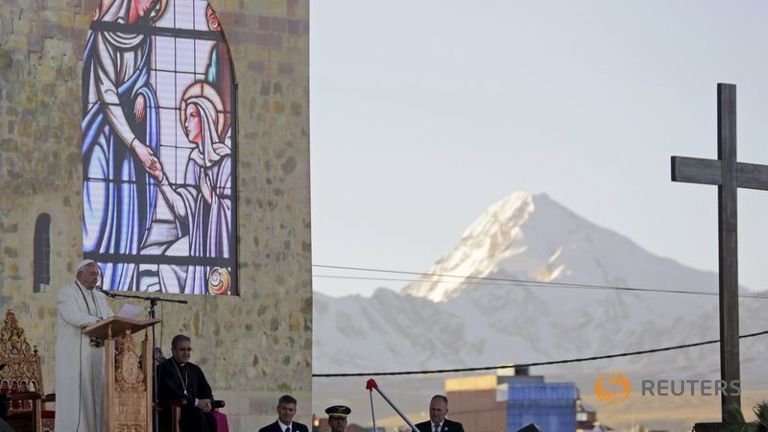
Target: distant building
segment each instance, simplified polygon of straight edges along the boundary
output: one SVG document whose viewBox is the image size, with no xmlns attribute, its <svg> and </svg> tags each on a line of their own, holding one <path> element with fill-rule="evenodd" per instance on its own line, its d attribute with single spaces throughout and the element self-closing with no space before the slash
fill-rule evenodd
<svg viewBox="0 0 768 432">
<path fill-rule="evenodd" d="M 582 401 L 578 399 L 576 406 L 576 415 L 577 425 L 576 432 L 609 432 L 614 430 L 607 425 L 603 425 L 598 421 L 596 408 L 590 405 L 582 403 Z"/>
<path fill-rule="evenodd" d="M 445 381 L 446 394 L 449 400 L 449 418 L 462 422 L 466 431 L 477 432 L 513 432 L 531 423 L 538 425 L 544 432 L 574 432 L 577 427 L 577 401 L 579 397 L 578 390 L 574 383 L 547 383 L 542 376 L 530 376 L 527 369 L 521 369 L 511 375 L 506 371 L 499 374 L 449 379 Z"/>
</svg>

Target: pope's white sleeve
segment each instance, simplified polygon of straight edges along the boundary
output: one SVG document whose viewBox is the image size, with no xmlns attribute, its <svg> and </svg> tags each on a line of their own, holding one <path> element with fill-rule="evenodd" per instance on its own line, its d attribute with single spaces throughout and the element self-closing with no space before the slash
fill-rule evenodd
<svg viewBox="0 0 768 432">
<path fill-rule="evenodd" d="M 76 296 L 77 292 L 71 289 L 71 286 L 65 286 L 60 291 L 58 297 L 58 311 L 64 321 L 76 327 L 84 327 L 94 322 L 99 321 L 98 317 L 89 314 L 86 310 L 82 310 L 78 305 Z"/>
</svg>

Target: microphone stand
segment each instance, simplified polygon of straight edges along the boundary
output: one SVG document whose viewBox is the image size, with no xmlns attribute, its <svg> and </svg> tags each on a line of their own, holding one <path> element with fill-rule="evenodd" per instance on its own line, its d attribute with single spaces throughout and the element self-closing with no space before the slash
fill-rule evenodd
<svg viewBox="0 0 768 432">
<path fill-rule="evenodd" d="M 155 318 L 156 316 L 155 308 L 158 302 L 163 302 L 184 304 L 188 304 L 188 300 L 182 300 L 168 299 L 160 297 L 154 296 L 145 296 L 133 294 L 129 294 L 119 293 L 114 292 L 105 290 L 99 287 L 97 290 L 102 293 L 112 298 L 138 299 L 150 302 L 150 308 L 148 312 L 149 318 Z"/>
<path fill-rule="evenodd" d="M 370 393 L 371 398 L 372 418 L 373 416 L 373 402 L 372 393 L 375 389 L 383 398 L 394 410 L 407 424 L 411 428 L 411 432 L 419 432 L 419 429 L 414 426 L 414 425 L 407 417 L 386 395 L 378 386 L 377 382 L 371 378 L 366 383 L 366 388 Z M 375 423 L 375 417 L 374 419 L 374 425 Z"/>
<path fill-rule="evenodd" d="M 150 307 L 148 313 L 150 319 L 156 318 L 156 313 L 155 308 L 158 302 L 163 302 L 184 304 L 188 304 L 188 300 L 182 300 L 168 299 L 155 296 L 145 296 L 141 295 L 120 293 L 104 290 L 100 287 L 96 287 L 98 291 L 111 298 L 138 299 L 150 302 Z M 153 421 L 154 431 L 159 431 L 158 406 L 158 395 L 157 378 L 155 372 L 154 358 L 157 347 L 155 327 L 153 324 L 152 329 L 152 358 L 146 361 L 151 364 L 153 369 L 153 401 L 154 405 L 153 416 Z"/>
</svg>

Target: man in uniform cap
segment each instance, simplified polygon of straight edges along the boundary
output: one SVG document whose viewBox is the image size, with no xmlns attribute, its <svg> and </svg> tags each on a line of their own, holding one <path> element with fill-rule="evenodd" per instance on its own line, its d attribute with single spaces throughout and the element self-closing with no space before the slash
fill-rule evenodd
<svg viewBox="0 0 768 432">
<path fill-rule="evenodd" d="M 349 407 L 342 405 L 333 405 L 335 406 L 328 407 L 325 411 L 329 418 L 329 425 L 331 429 L 331 432 L 344 432 L 346 428 L 347 424 L 347 416 L 351 413 L 351 409 Z"/>
</svg>

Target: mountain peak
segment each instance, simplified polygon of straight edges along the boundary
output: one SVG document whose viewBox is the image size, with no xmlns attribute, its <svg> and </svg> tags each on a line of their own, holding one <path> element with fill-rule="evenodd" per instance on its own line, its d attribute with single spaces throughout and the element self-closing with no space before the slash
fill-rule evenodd
<svg viewBox="0 0 768 432">
<path fill-rule="evenodd" d="M 477 279 L 486 278 L 512 279 L 539 282 L 555 281 L 625 287 L 655 286 L 660 284 L 646 269 L 653 268 L 671 270 L 679 265 L 674 261 L 651 254 L 627 238 L 611 230 L 599 226 L 583 218 L 544 194 L 531 195 L 525 192 L 517 192 L 488 207 L 484 213 L 468 227 L 455 247 L 437 260 L 424 276 L 403 288 L 402 293 L 429 299 L 435 302 L 444 302 L 456 296 L 463 290 L 481 284 Z M 666 279 L 664 289 L 688 285 L 692 280 Z M 701 283 L 700 288 L 711 289 L 711 282 L 706 282 L 695 272 L 688 276 Z"/>
<path fill-rule="evenodd" d="M 457 295 L 468 280 L 485 277 L 497 271 L 499 262 L 504 259 L 524 251 L 525 247 L 525 236 L 521 228 L 535 210 L 534 197 L 527 192 L 517 192 L 493 204 L 473 223 L 465 231 L 456 247 L 442 256 L 428 272 L 417 281 L 410 284 L 403 289 L 403 293 L 419 297 L 424 297 L 436 302 L 445 301 Z M 443 275 L 459 275 L 464 277 L 447 277 Z"/>
</svg>

